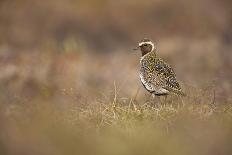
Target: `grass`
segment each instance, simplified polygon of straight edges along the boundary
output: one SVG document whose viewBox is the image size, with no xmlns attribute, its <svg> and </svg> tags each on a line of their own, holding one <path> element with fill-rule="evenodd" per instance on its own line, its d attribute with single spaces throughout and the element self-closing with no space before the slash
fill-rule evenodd
<svg viewBox="0 0 232 155">
<path fill-rule="evenodd" d="M 157 154 L 196 155 L 231 154 L 232 134 L 232 109 L 230 72 L 225 71 L 219 79 L 215 80 L 216 74 L 231 63 L 229 56 L 216 58 L 217 52 L 215 46 L 223 47 L 209 40 L 202 44 L 197 40 L 199 50 L 197 54 L 194 50 L 189 50 L 188 56 L 192 58 L 191 61 L 182 58 L 187 57 L 184 53 L 172 55 L 174 62 L 178 77 L 186 77 L 185 81 L 189 81 L 181 84 L 188 97 L 179 97 L 171 94 L 167 99 L 155 97 L 150 97 L 142 87 L 138 79 L 138 54 L 119 51 L 104 55 L 88 52 L 88 47 L 81 46 L 74 41 L 65 43 L 64 48 L 52 47 L 42 47 L 35 50 L 22 51 L 9 49 L 1 51 L 0 102 L 0 154 L 7 155 L 21 154 L 26 155 L 67 155 L 71 154 L 96 155 L 144 155 Z M 214 49 L 213 53 L 202 54 L 206 43 L 210 48 Z M 192 81 L 199 84 L 194 87 Z M 196 61 L 198 65 L 191 65 Z M 180 47 L 177 51 L 185 48 Z M 164 46 L 168 48 L 168 44 Z"/>
<path fill-rule="evenodd" d="M 103 97 L 90 104 L 79 106 L 75 103 L 57 104 L 45 101 L 41 102 L 34 100 L 30 102 L 7 105 L 1 104 L 1 133 L 1 154 L 46 154 L 53 155 L 82 154 L 89 155 L 93 154 L 106 155 L 110 154 L 114 155 L 145 154 L 174 154 L 178 155 L 195 154 L 231 154 L 232 122 L 232 103 L 220 104 L 211 102 L 198 104 L 194 100 L 194 95 L 187 98 L 182 98 L 171 96 L 165 101 L 161 99 L 161 104 L 157 99 L 151 98 L 144 98 L 142 102 L 136 99 L 137 92 L 133 98 L 126 98 L 119 95 L 115 86 L 114 93 L 108 98 Z M 73 97 L 73 94 L 68 94 L 69 97 Z M 201 95 L 200 99 L 206 97 Z M 190 102 L 192 98 L 194 102 Z"/>
</svg>

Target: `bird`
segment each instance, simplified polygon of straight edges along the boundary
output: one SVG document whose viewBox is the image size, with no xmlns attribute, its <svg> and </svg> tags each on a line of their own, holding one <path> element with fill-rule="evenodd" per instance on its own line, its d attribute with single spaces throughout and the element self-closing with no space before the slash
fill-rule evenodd
<svg viewBox="0 0 232 155">
<path fill-rule="evenodd" d="M 149 39 L 145 38 L 139 42 L 138 46 L 133 50 L 138 50 L 140 49 L 142 55 L 140 59 L 140 75 L 139 73 L 140 80 L 145 89 L 153 95 L 158 96 L 166 96 L 170 94 L 174 94 L 180 96 L 186 96 L 186 95 L 182 90 L 180 85 L 176 78 L 176 75 L 174 71 L 168 63 L 167 63 L 161 58 L 157 55 L 157 49 L 153 42 Z"/>
</svg>

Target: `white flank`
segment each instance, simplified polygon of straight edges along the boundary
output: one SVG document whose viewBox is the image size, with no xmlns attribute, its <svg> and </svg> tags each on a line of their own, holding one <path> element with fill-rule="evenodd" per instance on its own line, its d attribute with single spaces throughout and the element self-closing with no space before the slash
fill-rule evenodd
<svg viewBox="0 0 232 155">
<path fill-rule="evenodd" d="M 148 83 L 146 82 L 143 75 L 142 74 L 141 72 L 139 76 L 140 76 L 140 79 L 142 83 L 145 87 L 147 90 L 151 91 L 155 91 L 153 87 Z"/>
</svg>

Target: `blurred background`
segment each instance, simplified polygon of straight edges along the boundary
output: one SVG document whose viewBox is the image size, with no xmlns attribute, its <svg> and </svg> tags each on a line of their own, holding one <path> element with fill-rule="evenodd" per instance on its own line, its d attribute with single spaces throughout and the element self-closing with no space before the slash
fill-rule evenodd
<svg viewBox="0 0 232 155">
<path fill-rule="evenodd" d="M 9 102 L 9 97 L 23 95 L 28 98 L 35 97 L 53 97 L 57 99 L 62 91 L 74 91 L 79 98 L 83 97 L 88 98 L 95 97 L 113 90 L 114 81 L 124 95 L 132 95 L 141 85 L 138 77 L 140 53 L 131 51 L 143 37 L 151 38 L 157 45 L 160 56 L 170 63 L 177 73 L 178 78 L 184 85 L 198 88 L 211 85 L 217 89 L 217 98 L 226 98 L 232 91 L 232 75 L 230 71 L 232 67 L 231 45 L 232 41 L 232 4 L 230 0 L 193 0 L 147 0 L 136 2 L 132 0 L 121 1 L 105 0 L 48 0 L 44 2 L 37 0 L 1 0 L 0 5 L 0 73 L 0 83 L 1 95 L 0 99 Z"/>
<path fill-rule="evenodd" d="M 127 0 L 22 0 L 0 0 L 0 154 L 50 154 L 73 154 L 72 150 L 78 154 L 110 154 L 114 151 L 115 155 L 126 150 L 132 154 L 152 154 L 156 153 L 163 154 L 190 154 L 195 151 L 199 154 L 231 154 L 231 146 L 231 119 L 220 120 L 225 116 L 219 118 L 217 122 L 188 121 L 193 115 L 186 120 L 185 115 L 174 119 L 185 118 L 185 119 L 175 123 L 174 134 L 170 136 L 163 135 L 163 126 L 157 129 L 144 124 L 136 126 L 136 130 L 131 134 L 138 135 L 144 132 L 144 136 L 138 137 L 131 141 L 125 141 L 124 137 L 128 138 L 127 130 L 114 128 L 117 133 L 106 132 L 104 142 L 101 141 L 99 145 L 95 145 L 95 141 L 99 140 L 98 136 L 90 134 L 95 123 L 84 127 L 87 121 L 99 122 L 97 112 L 93 109 L 88 109 L 81 121 L 75 112 L 91 104 L 112 103 L 115 93 L 125 102 L 137 93 L 136 100 L 144 101 L 148 94 L 143 88 L 139 80 L 139 62 L 141 54 L 132 50 L 143 37 L 152 39 L 157 46 L 159 55 L 173 67 L 184 90 L 191 95 L 195 95 L 195 99 L 190 99 L 189 103 L 198 104 L 212 102 L 218 105 L 231 102 L 232 80 L 232 0 L 145 0 L 141 1 Z M 157 149 L 153 152 L 144 153 L 143 144 L 155 144 Z M 212 114 L 212 109 L 197 111 L 200 116 L 206 111 L 207 116 Z M 105 147 L 109 147 L 109 152 L 96 151 Z M 177 149 L 189 144 L 182 153 Z M 97 114 L 92 119 L 88 114 Z M 202 100 L 206 92 L 208 96 Z M 85 138 L 81 133 L 87 133 Z M 167 122 L 161 120 L 160 124 Z M 78 126 L 73 128 L 73 124 Z M 211 132 L 206 132 L 211 128 Z M 112 141 L 114 145 L 110 145 Z"/>
</svg>

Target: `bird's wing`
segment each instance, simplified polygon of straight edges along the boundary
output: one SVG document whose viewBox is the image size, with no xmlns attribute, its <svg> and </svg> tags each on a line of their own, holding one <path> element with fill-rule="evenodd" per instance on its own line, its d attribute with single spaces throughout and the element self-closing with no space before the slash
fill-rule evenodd
<svg viewBox="0 0 232 155">
<path fill-rule="evenodd" d="M 176 78 L 175 72 L 174 71 L 170 66 L 170 65 L 165 62 L 161 59 L 160 58 L 156 60 L 154 64 L 154 69 L 157 77 L 159 77 L 160 82 L 162 85 L 161 87 L 169 91 L 177 94 L 184 95 L 184 94 L 181 90 L 180 84 L 178 82 Z"/>
</svg>

